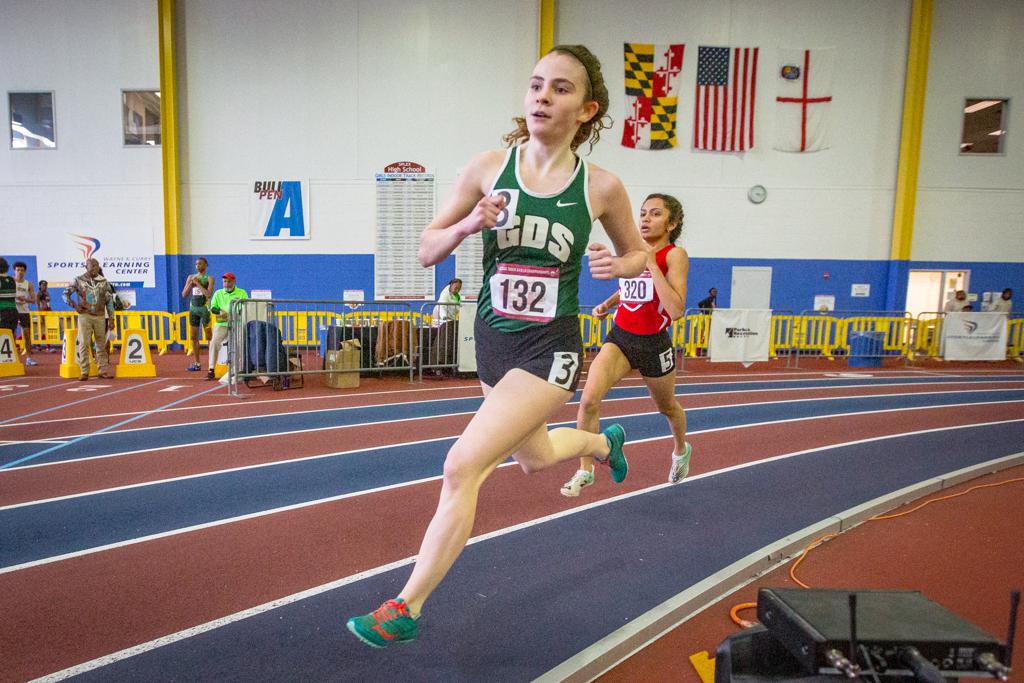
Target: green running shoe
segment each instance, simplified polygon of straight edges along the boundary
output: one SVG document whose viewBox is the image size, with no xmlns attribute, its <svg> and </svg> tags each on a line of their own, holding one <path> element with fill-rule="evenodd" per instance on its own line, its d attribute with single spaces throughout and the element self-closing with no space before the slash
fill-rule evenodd
<svg viewBox="0 0 1024 683">
<path fill-rule="evenodd" d="M 418 634 L 418 620 L 412 617 L 403 598 L 385 601 L 377 610 L 368 614 L 348 619 L 346 626 L 360 641 L 372 647 L 383 648 L 393 643 L 408 642 L 414 640 Z"/>
<path fill-rule="evenodd" d="M 612 481 L 616 483 L 620 483 L 626 478 L 628 471 L 628 463 L 623 452 L 623 447 L 625 440 L 625 436 L 623 428 L 618 424 L 613 424 L 602 431 L 609 445 L 610 450 L 608 455 L 607 462 L 610 468 Z"/>
</svg>

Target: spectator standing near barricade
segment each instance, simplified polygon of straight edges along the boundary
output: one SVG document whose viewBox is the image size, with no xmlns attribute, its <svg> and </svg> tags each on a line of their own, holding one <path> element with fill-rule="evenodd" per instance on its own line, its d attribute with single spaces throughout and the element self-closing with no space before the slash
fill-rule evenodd
<svg viewBox="0 0 1024 683">
<path fill-rule="evenodd" d="M 40 280 L 36 298 L 37 311 L 42 312 L 48 312 L 52 310 L 50 293 L 48 287 L 48 282 L 45 280 Z"/>
<path fill-rule="evenodd" d="M 228 338 L 230 330 L 229 315 L 232 302 L 237 299 L 247 299 L 248 295 L 243 289 L 236 287 L 236 276 L 229 271 L 222 276 L 223 288 L 216 291 L 213 295 L 209 312 L 213 314 L 215 321 L 209 347 L 209 364 L 206 379 L 211 380 L 215 379 L 215 369 L 219 350 L 221 346 Z"/>
<path fill-rule="evenodd" d="M 102 276 L 100 265 L 97 259 L 91 258 L 86 261 L 86 272 L 78 276 L 64 289 L 63 299 L 66 304 L 78 313 L 76 353 L 78 364 L 81 368 L 80 381 L 86 381 L 89 376 L 89 347 L 95 340 L 96 360 L 101 378 L 108 379 L 112 377 L 108 372 L 109 359 L 107 333 L 113 330 L 114 320 L 114 295 L 110 283 Z"/>
<path fill-rule="evenodd" d="M 32 345 L 31 318 L 29 305 L 36 303 L 36 295 L 32 283 L 26 280 L 27 264 L 21 261 L 13 263 L 14 277 L 16 288 L 16 309 L 24 345 L 25 365 L 34 366 L 38 363 L 32 358 L 31 353 L 33 349 Z"/>
<path fill-rule="evenodd" d="M 710 312 L 717 307 L 716 300 L 717 302 L 717 289 L 713 287 L 709 289 L 709 296 L 703 299 L 697 304 L 697 308 L 701 310 L 701 312 Z"/>
<path fill-rule="evenodd" d="M 189 310 L 188 314 L 189 332 L 193 362 L 187 367 L 187 371 L 201 371 L 199 356 L 199 334 L 200 326 L 206 329 L 207 338 L 211 338 L 210 329 L 210 312 L 208 305 L 213 295 L 213 279 L 207 272 L 208 260 L 203 257 L 198 257 L 195 263 L 197 272 L 189 275 L 186 279 L 181 296 L 189 298 Z"/>
<path fill-rule="evenodd" d="M 16 304 L 16 294 L 17 288 L 14 279 L 8 274 L 9 264 L 4 258 L 0 257 L 0 329 L 10 329 L 13 333 L 18 323 L 18 318 Z"/>
<path fill-rule="evenodd" d="M 992 302 L 991 312 L 1004 312 L 1008 314 L 1012 312 L 1012 288 L 1007 288 L 1003 290 L 1000 298 Z"/>
<path fill-rule="evenodd" d="M 38 284 L 38 289 L 36 295 L 36 302 L 37 310 L 42 313 L 50 312 L 52 310 L 51 301 L 51 296 L 48 288 L 48 284 L 47 280 L 40 280 Z M 53 345 L 45 344 L 42 349 L 48 353 L 53 353 L 57 350 Z M 43 324 L 45 330 L 45 318 Z"/>
<path fill-rule="evenodd" d="M 963 312 L 969 304 L 966 292 L 963 290 L 957 290 L 953 299 L 947 301 L 944 307 L 944 312 Z"/>
<path fill-rule="evenodd" d="M 434 312 L 432 319 L 434 325 L 439 325 L 447 321 L 456 320 L 458 313 L 458 305 L 461 301 L 461 294 L 462 280 L 458 278 L 453 278 L 448 285 L 438 298 L 438 305 L 434 307 Z"/>
</svg>

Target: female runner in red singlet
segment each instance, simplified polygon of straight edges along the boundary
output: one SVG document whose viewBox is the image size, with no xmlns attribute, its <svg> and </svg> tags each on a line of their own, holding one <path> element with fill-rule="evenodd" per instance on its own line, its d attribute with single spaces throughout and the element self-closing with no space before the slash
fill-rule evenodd
<svg viewBox="0 0 1024 683">
<path fill-rule="evenodd" d="M 599 319 L 605 318 L 612 307 L 618 306 L 613 326 L 589 370 L 577 415 L 577 429 L 599 432 L 599 405 L 611 387 L 632 369 L 639 369 L 659 410 L 668 420 L 675 442 L 668 478 L 669 483 L 681 482 L 688 474 L 691 446 L 685 441 L 686 427 L 685 413 L 675 395 L 675 357 L 668 328 L 685 310 L 688 255 L 684 249 L 674 245 L 682 230 L 683 211 L 680 202 L 669 194 L 650 194 L 640 210 L 640 231 L 649 248 L 647 268 L 638 278 L 620 279 L 620 289 L 595 308 L 593 314 Z M 594 459 L 581 457 L 579 470 L 561 487 L 561 493 L 569 498 L 578 496 L 581 489 L 594 483 Z"/>
</svg>

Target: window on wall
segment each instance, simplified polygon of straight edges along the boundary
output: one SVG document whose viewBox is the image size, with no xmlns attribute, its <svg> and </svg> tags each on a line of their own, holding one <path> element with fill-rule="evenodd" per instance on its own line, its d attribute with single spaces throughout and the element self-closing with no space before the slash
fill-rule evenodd
<svg viewBox="0 0 1024 683">
<path fill-rule="evenodd" d="M 54 117 L 54 92 L 8 92 L 11 149 L 56 149 Z"/>
<path fill-rule="evenodd" d="M 124 90 L 122 94 L 124 146 L 159 146 L 161 142 L 160 91 L 152 90 Z"/>
<path fill-rule="evenodd" d="M 961 154 L 1000 154 L 1004 152 L 1004 143 L 1006 131 L 1008 100 L 999 98 L 979 99 L 965 99 L 963 128 L 960 149 Z"/>
</svg>

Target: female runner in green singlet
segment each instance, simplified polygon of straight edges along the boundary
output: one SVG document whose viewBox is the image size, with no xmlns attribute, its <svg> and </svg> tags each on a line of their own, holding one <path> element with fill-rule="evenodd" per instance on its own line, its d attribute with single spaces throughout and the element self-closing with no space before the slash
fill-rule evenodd
<svg viewBox="0 0 1024 683">
<path fill-rule="evenodd" d="M 635 224 L 626 190 L 616 175 L 581 160 L 574 151 L 582 142 L 598 140 L 609 101 L 598 59 L 584 46 L 557 46 L 537 63 L 531 76 L 518 129 L 506 137 L 510 151 L 488 151 L 473 158 L 458 177 L 452 195 L 422 235 L 418 259 L 425 268 L 445 260 L 465 238 L 481 233 L 484 243 L 484 281 L 475 325 L 478 365 L 485 400 L 446 457 L 440 501 L 424 536 L 410 579 L 396 597 L 371 613 L 348 620 L 347 627 L 363 642 L 376 648 L 416 638 L 420 609 L 462 551 L 472 531 L 480 485 L 510 454 L 527 473 L 540 470 L 562 461 L 585 456 L 609 460 L 614 480 L 625 478 L 624 433 L 616 424 L 599 434 L 568 428 L 547 429 L 546 421 L 569 399 L 578 381 L 582 355 L 578 318 L 578 279 L 585 251 L 595 280 L 637 276 L 644 269 L 647 253 Z M 588 244 L 591 222 L 600 219 L 618 257 L 602 244 Z"/>
</svg>

